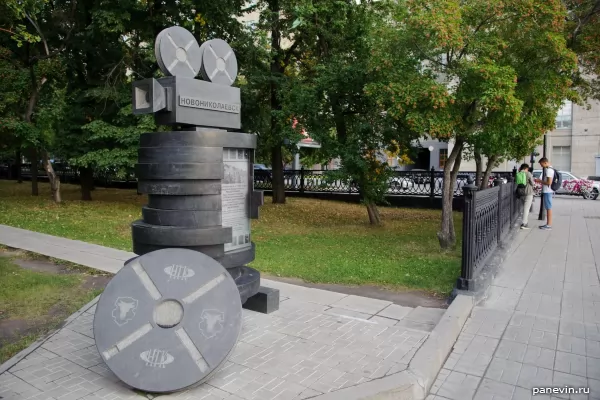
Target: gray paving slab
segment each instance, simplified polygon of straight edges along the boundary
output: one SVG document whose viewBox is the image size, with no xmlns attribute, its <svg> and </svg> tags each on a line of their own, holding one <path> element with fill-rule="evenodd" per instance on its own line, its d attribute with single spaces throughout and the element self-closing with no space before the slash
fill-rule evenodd
<svg viewBox="0 0 600 400">
<path fill-rule="evenodd" d="M 300 400 L 333 393 L 371 382 L 376 385 L 379 380 L 405 370 L 417 351 L 429 337 L 429 333 L 442 316 L 444 310 L 403 308 L 386 301 L 297 286 L 263 279 L 262 285 L 279 289 L 281 293 L 279 310 L 269 315 L 243 310 L 242 334 L 235 349 L 223 367 L 203 385 L 182 392 L 160 397 L 182 399 L 223 400 Z M 96 305 L 92 302 L 68 319 L 66 324 L 52 336 L 26 351 L 21 359 L 11 363 L 6 371 L 0 374 L 0 397 L 4 400 L 36 399 L 111 400 L 141 399 L 140 395 L 124 385 L 106 366 L 97 352 L 92 326 Z M 110 272 L 118 272 L 124 261 L 136 256 L 131 253 L 0 225 L 0 243 Z M 586 329 L 592 339 L 599 333 L 595 326 Z M 414 313 L 411 320 L 402 315 Z M 392 378 L 386 385 L 396 385 Z M 412 324 L 402 327 L 402 321 Z"/>
<path fill-rule="evenodd" d="M 341 299 L 332 305 L 335 307 L 342 308 L 349 310 L 369 314 L 376 314 L 392 304 L 391 302 L 382 300 L 367 298 L 353 295 L 349 295 Z"/>
<path fill-rule="evenodd" d="M 554 205 L 555 210 L 553 231 L 540 231 L 532 222 L 533 230 L 518 232 L 516 239 L 516 247 L 504 262 L 501 270 L 493 282 L 486 299 L 474 309 L 431 390 L 428 400 L 449 399 L 495 399 L 519 400 L 524 399 L 600 399 L 600 203 L 576 198 L 556 198 Z M 553 388 L 563 390 L 567 387 L 575 391 L 589 389 L 589 393 L 534 393 L 533 388 Z"/>
<path fill-rule="evenodd" d="M 0 225 L 0 244 L 11 247 L 33 252 L 47 256 L 68 261 L 107 272 L 116 273 L 122 266 L 124 261 L 136 256 L 134 253 L 109 248 L 79 241 L 61 238 L 36 232 L 29 231 L 4 225 Z"/>
</svg>

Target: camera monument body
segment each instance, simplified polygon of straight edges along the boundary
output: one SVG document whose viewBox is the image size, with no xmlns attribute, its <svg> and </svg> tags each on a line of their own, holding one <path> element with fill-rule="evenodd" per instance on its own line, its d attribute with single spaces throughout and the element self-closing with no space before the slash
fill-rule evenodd
<svg viewBox="0 0 600 400">
<path fill-rule="evenodd" d="M 237 75 L 237 60 L 228 43 L 218 39 L 210 40 L 199 46 L 192 34 L 181 27 L 170 27 L 157 36 L 155 50 L 157 61 L 166 77 L 133 82 L 133 114 L 154 114 L 157 124 L 172 127 L 172 131 L 141 134 L 136 171 L 139 192 L 148 194 L 148 204 L 142 208 L 142 219 L 132 223 L 133 250 L 139 256 L 128 261 L 107 286 L 97 304 L 93 326 L 97 349 L 108 368 L 128 386 L 148 392 L 167 393 L 189 388 L 205 382 L 227 359 L 238 340 L 242 324 L 242 305 L 249 300 L 246 306 L 271 310 L 279 305 L 278 291 L 260 288 L 260 274 L 246 265 L 255 258 L 255 248 L 250 236 L 250 218 L 258 218 L 258 209 L 263 203 L 262 192 L 253 190 L 253 167 L 256 135 L 237 132 L 241 126 L 240 89 L 231 86 Z M 204 80 L 194 79 L 200 74 Z"/>
</svg>

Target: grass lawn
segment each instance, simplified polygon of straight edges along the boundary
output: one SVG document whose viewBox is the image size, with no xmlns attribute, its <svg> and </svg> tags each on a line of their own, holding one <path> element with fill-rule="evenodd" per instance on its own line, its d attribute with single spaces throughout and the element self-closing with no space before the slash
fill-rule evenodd
<svg viewBox="0 0 600 400">
<path fill-rule="evenodd" d="M 46 259 L 37 261 L 24 253 L 8 253 L 4 247 L 0 250 L 0 364 L 31 344 L 41 335 L 58 326 L 65 318 L 90 301 L 101 292 L 101 288 L 88 285 L 90 276 L 78 270 L 68 270 L 64 267 L 55 266 L 52 262 Z M 42 272 L 28 269 L 16 264 L 24 261 L 35 267 L 44 267 L 49 266 L 54 272 Z"/>
<path fill-rule="evenodd" d="M 257 258 L 251 265 L 267 275 L 300 278 L 310 282 L 356 285 L 372 284 L 395 289 L 407 288 L 424 290 L 433 293 L 448 294 L 460 272 L 460 246 L 453 252 L 441 252 L 436 236 L 440 221 L 441 211 L 397 208 L 380 208 L 384 224 L 380 227 L 369 227 L 366 209 L 361 205 L 309 199 L 289 198 L 287 205 L 273 205 L 268 198 L 260 212 L 260 219 L 252 221 L 253 240 L 257 246 Z M 64 204 L 56 205 L 51 201 L 48 184 L 40 184 L 40 197 L 30 197 L 30 182 L 19 184 L 12 181 L 0 181 L 0 223 L 21 228 L 131 251 L 130 223 L 141 217 L 141 206 L 146 203 L 146 197 L 139 195 L 133 190 L 99 188 L 93 192 L 94 202 L 79 202 L 79 186 L 62 185 Z M 460 238 L 460 214 L 456 213 L 457 234 Z"/>
</svg>

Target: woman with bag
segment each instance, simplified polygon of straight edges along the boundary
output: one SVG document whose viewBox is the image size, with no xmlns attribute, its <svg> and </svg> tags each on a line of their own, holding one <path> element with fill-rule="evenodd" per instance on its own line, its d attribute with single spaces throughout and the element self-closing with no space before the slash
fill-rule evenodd
<svg viewBox="0 0 600 400">
<path fill-rule="evenodd" d="M 532 206 L 534 194 L 535 181 L 532 175 L 529 171 L 529 164 L 522 164 L 516 176 L 517 192 L 517 197 L 521 199 L 524 203 L 523 218 L 520 229 L 529 229 L 528 222 L 529 213 Z"/>
</svg>

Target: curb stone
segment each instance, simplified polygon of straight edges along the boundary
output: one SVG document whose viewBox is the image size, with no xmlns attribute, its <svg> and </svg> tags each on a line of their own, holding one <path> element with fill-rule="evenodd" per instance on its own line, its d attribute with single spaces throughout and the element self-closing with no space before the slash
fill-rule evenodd
<svg viewBox="0 0 600 400">
<path fill-rule="evenodd" d="M 310 399 L 321 400 L 421 400 L 425 399 L 439 372 L 443 366 L 472 310 L 474 305 L 474 297 L 458 294 L 429 336 L 410 362 L 406 370 L 372 381 L 314 397 Z"/>
<path fill-rule="evenodd" d="M 0 375 L 8 371 L 18 363 L 28 356 L 50 339 L 62 329 L 67 326 L 78 317 L 95 305 L 98 301 L 100 296 L 98 296 L 89 302 L 62 322 L 59 326 L 42 337 L 23 350 L 18 353 L 7 361 L 0 365 Z"/>
</svg>

